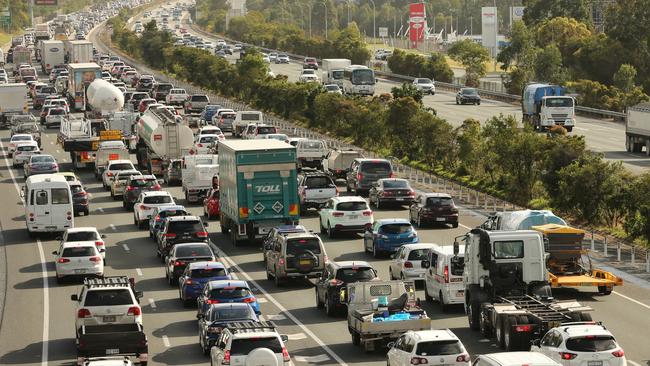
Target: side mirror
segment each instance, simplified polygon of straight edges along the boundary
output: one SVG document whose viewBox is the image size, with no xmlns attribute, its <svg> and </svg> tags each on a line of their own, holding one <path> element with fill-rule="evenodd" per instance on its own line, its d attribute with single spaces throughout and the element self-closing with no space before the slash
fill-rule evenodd
<svg viewBox="0 0 650 366">
<path fill-rule="evenodd" d="M 457 256 L 459 253 L 459 244 L 457 240 L 454 240 L 453 246 L 453 250 L 454 256 Z"/>
<path fill-rule="evenodd" d="M 272 249 L 272 245 L 270 244 L 266 244 L 264 247 L 265 250 L 270 250 Z"/>
<path fill-rule="evenodd" d="M 425 269 L 428 269 L 430 266 L 430 261 L 428 260 L 422 260 L 421 263 L 421 267 Z"/>
<path fill-rule="evenodd" d="M 287 343 L 289 341 L 288 336 L 289 335 L 281 335 L 281 341 L 282 339 L 283 343 Z"/>
<path fill-rule="evenodd" d="M 60 240 L 64 240 L 63 239 L 62 235 L 59 235 L 55 237 L 55 240 L 62 241 Z"/>
<path fill-rule="evenodd" d="M 78 296 L 77 294 L 72 294 L 74 295 L 71 295 L 70 299 L 73 301 L 79 301 Z"/>
<path fill-rule="evenodd" d="M 157 181 L 159 185 L 165 184 L 164 183 L 164 179 L 158 179 Z"/>
<path fill-rule="evenodd" d="M 393 259 L 397 258 L 396 257 L 396 253 L 392 253 L 391 255 L 390 253 L 390 258 Z"/>
<path fill-rule="evenodd" d="M 143 298 L 143 291 L 136 291 L 135 294 L 136 298 L 141 299 L 139 298 Z"/>
<path fill-rule="evenodd" d="M 104 253 L 107 251 L 104 249 L 100 249 L 100 253 Z"/>
<path fill-rule="evenodd" d="M 53 251 L 52 254 L 54 255 L 58 255 L 58 252 L 57 251 Z"/>
</svg>

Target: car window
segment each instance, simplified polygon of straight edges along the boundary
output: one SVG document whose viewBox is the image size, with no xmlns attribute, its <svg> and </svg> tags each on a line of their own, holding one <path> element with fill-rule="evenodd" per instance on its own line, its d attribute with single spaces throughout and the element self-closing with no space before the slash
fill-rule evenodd
<svg viewBox="0 0 650 366">
<path fill-rule="evenodd" d="M 205 278 L 222 276 L 226 276 L 227 274 L 225 269 L 223 268 L 202 268 L 200 269 L 195 269 L 191 271 L 191 277 L 194 278 Z"/>
<path fill-rule="evenodd" d="M 276 131 L 275 127 L 269 126 L 259 126 L 261 127 L 257 127 L 257 133 L 260 134 L 266 134 L 275 133 Z"/>
<path fill-rule="evenodd" d="M 462 353 L 462 349 L 459 341 L 455 340 L 445 340 L 443 341 L 431 341 L 421 342 L 417 344 L 416 355 L 421 356 L 447 355 L 451 355 L 458 354 Z"/>
<path fill-rule="evenodd" d="M 366 280 L 370 280 L 376 277 L 375 273 L 373 269 L 369 267 L 356 267 L 352 268 L 340 268 L 337 272 L 335 278 L 347 283 Z"/>
<path fill-rule="evenodd" d="M 458 256 L 456 258 L 452 258 L 451 263 L 451 274 L 454 276 L 461 276 L 463 275 L 464 265 L 464 257 Z"/>
<path fill-rule="evenodd" d="M 80 185 L 71 184 L 70 186 L 70 190 L 72 194 L 75 194 L 83 192 L 83 187 Z"/>
<path fill-rule="evenodd" d="M 261 120 L 260 115 L 256 113 L 253 114 L 249 113 L 242 113 L 240 118 L 241 118 L 242 121 L 256 121 Z"/>
<path fill-rule="evenodd" d="M 84 306 L 105 306 L 124 305 L 128 305 L 133 304 L 133 302 L 130 291 L 127 289 L 112 289 L 108 290 L 98 290 L 90 291 L 87 293 Z"/>
<path fill-rule="evenodd" d="M 34 163 L 54 163 L 55 161 L 53 157 L 51 156 L 32 156 L 31 158 L 31 162 Z"/>
<path fill-rule="evenodd" d="M 109 170 L 130 170 L 134 168 L 132 164 L 126 163 L 114 163 L 116 164 L 111 164 L 108 169 Z"/>
<path fill-rule="evenodd" d="M 52 199 L 52 204 L 70 204 L 69 189 L 65 188 L 64 188 L 53 188 L 51 189 Z"/>
<path fill-rule="evenodd" d="M 454 203 L 453 202 L 452 198 L 448 197 L 430 197 L 426 199 L 426 205 L 427 207 L 438 206 L 450 206 Z"/>
<path fill-rule="evenodd" d="M 154 204 L 158 204 L 171 203 L 172 201 L 171 197 L 166 195 L 163 195 L 159 196 L 148 196 L 144 197 L 144 203 Z"/>
<path fill-rule="evenodd" d="M 182 246 L 176 248 L 175 257 L 203 257 L 207 256 L 211 257 L 213 255 L 210 249 L 207 245 L 198 245 L 194 246 Z"/>
<path fill-rule="evenodd" d="M 383 181 L 383 188 L 386 189 L 396 189 L 394 188 L 401 189 L 405 189 L 410 188 L 410 187 L 407 181 L 399 180 L 390 180 L 386 181 Z"/>
<path fill-rule="evenodd" d="M 286 255 L 295 255 L 306 251 L 310 251 L 314 254 L 320 254 L 321 250 L 320 241 L 316 238 L 299 238 L 294 239 L 288 239 L 286 247 Z"/>
<path fill-rule="evenodd" d="M 233 299 L 247 297 L 252 294 L 249 289 L 244 287 L 236 287 L 232 286 L 234 287 L 215 288 L 210 291 L 210 297 L 215 299 L 219 298 L 224 299 Z"/>
<path fill-rule="evenodd" d="M 22 151 L 34 151 L 38 148 L 35 146 L 28 145 L 26 146 L 20 146 L 15 150 Z"/>
<path fill-rule="evenodd" d="M 393 223 L 391 224 L 386 224 L 381 226 L 379 230 L 381 232 L 387 234 L 401 234 L 410 232 L 413 230 L 412 226 L 408 223 Z"/>
<path fill-rule="evenodd" d="M 361 171 L 366 173 L 375 174 L 389 174 L 392 170 L 391 166 L 389 162 L 381 161 L 373 162 L 363 162 L 361 165 Z"/>
<path fill-rule="evenodd" d="M 363 202 L 359 201 L 360 202 L 341 202 L 337 204 L 336 209 L 336 210 L 341 211 L 354 211 L 367 210 L 368 208 L 367 204 L 364 200 Z"/>
<path fill-rule="evenodd" d="M 36 205 L 47 205 L 48 203 L 48 192 L 44 190 L 39 190 L 41 191 L 36 191 L 35 195 L 36 197 Z M 32 191 L 32 194 L 34 194 L 34 191 Z"/>
<path fill-rule="evenodd" d="M 181 221 L 173 221 L 169 223 L 168 232 L 172 233 L 195 232 L 199 232 L 204 230 L 202 225 L 199 220 L 185 220 Z"/>
<path fill-rule="evenodd" d="M 250 319 L 254 318 L 253 312 L 250 306 L 244 307 L 228 308 L 214 309 L 211 310 L 209 320 L 212 321 L 224 320 L 237 319 Z"/>
<path fill-rule="evenodd" d="M 176 216 L 184 216 L 188 213 L 183 210 L 162 210 L 164 211 L 160 211 L 158 215 L 162 218 L 164 218 Z"/>
<path fill-rule="evenodd" d="M 199 142 L 202 143 L 208 143 L 213 142 L 217 140 L 217 137 L 215 136 L 208 136 L 202 135 L 200 138 Z"/>
<path fill-rule="evenodd" d="M 601 352 L 611 350 L 617 348 L 617 345 L 613 337 L 604 335 L 602 336 L 589 336 L 575 337 L 569 338 L 566 342 L 566 348 L 571 351 L 584 352 Z"/>
<path fill-rule="evenodd" d="M 158 183 L 156 179 L 136 179 L 130 181 L 130 185 L 134 187 L 150 187 L 154 186 Z"/>
<path fill-rule="evenodd" d="M 336 187 L 332 179 L 326 176 L 321 176 L 319 177 L 307 177 L 305 180 L 305 185 L 310 188 L 334 188 Z"/>
<path fill-rule="evenodd" d="M 324 148 L 323 143 L 322 141 L 302 141 L 300 145 L 300 148 L 309 149 L 319 149 Z"/>
<path fill-rule="evenodd" d="M 96 255 L 96 251 L 95 247 L 73 247 L 69 248 L 66 248 L 63 250 L 62 257 L 90 257 Z"/>
<path fill-rule="evenodd" d="M 427 255 L 427 249 L 414 249 L 410 251 L 408 256 L 408 260 L 425 260 Z"/>
<path fill-rule="evenodd" d="M 191 97 L 191 100 L 194 102 L 208 102 L 208 97 L 204 95 L 195 95 Z"/>
<path fill-rule="evenodd" d="M 79 241 L 91 241 L 98 240 L 99 238 L 97 233 L 92 231 L 87 231 L 85 232 L 71 232 L 67 234 L 66 241 L 70 242 Z"/>
</svg>

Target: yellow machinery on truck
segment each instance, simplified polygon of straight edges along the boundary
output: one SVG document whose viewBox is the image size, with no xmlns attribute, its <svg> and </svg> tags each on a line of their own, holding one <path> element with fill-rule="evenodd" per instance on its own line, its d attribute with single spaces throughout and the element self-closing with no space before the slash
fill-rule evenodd
<svg viewBox="0 0 650 366">
<path fill-rule="evenodd" d="M 620 286 L 624 283 L 622 279 L 605 270 L 593 268 L 588 250 L 583 249 L 582 243 L 586 231 L 568 226 L 551 223 L 537 226 L 532 226 L 531 229 L 542 233 L 547 242 L 547 266 L 549 277 L 549 283 L 552 288 L 569 287 L 598 287 L 599 294 L 608 295 L 612 292 L 614 286 Z"/>
</svg>

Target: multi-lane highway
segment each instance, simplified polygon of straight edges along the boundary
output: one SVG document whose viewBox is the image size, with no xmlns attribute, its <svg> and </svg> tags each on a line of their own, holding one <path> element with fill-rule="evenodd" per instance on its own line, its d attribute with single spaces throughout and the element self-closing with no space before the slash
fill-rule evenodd
<svg viewBox="0 0 650 366">
<path fill-rule="evenodd" d="M 0 258 L 6 258 L 6 262 L 0 262 L 0 281 L 6 277 L 5 307 L 0 325 L 0 364 L 15 365 L 51 365 L 70 364 L 75 357 L 74 324 L 74 308 L 69 296 L 79 291 L 79 283 L 56 284 L 52 251 L 57 249 L 57 242 L 51 237 L 30 239 L 25 228 L 23 205 L 18 192 L 24 181 L 21 170 L 12 168 L 6 155 L 9 131 L 0 131 L 0 227 Z M 145 329 L 150 341 L 151 365 L 192 365 L 207 364 L 209 360 L 201 354 L 198 342 L 195 309 L 184 308 L 178 298 L 178 290 L 165 282 L 164 270 L 155 254 L 155 246 L 145 231 L 139 230 L 133 225 L 132 214 L 122 208 L 121 202 L 113 200 L 89 171 L 79 171 L 79 175 L 90 195 L 90 217 L 76 217 L 75 226 L 94 226 L 107 236 L 107 275 L 125 275 L 136 279 L 138 289 L 144 291 L 142 303 Z M 298 281 L 279 289 L 266 279 L 259 245 L 254 244 L 233 248 L 226 236 L 219 234 L 218 221 L 210 221 L 210 239 L 220 248 L 223 261 L 235 270 L 236 276 L 251 283 L 260 302 L 263 316 L 278 323 L 282 333 L 289 335 L 288 347 L 295 365 L 332 365 L 336 364 L 373 365 L 386 364 L 383 352 L 366 354 L 352 344 L 344 318 L 328 318 L 322 310 L 316 309 L 312 282 Z M 650 354 L 647 337 L 650 326 L 650 287 L 627 284 L 609 296 L 600 296 L 594 292 L 580 292 L 569 289 L 555 292 L 558 298 L 575 298 L 594 309 L 593 318 L 603 322 L 617 337 L 624 349 L 631 366 L 650 365 Z M 444 314 L 436 304 L 425 304 L 424 308 L 432 319 L 431 328 L 450 328 L 459 336 L 472 355 L 497 351 L 496 344 L 469 330 L 462 306 Z M 382 279 L 388 277 L 388 259 L 375 259 L 363 251 L 361 237 L 356 234 L 334 239 L 323 238 L 329 259 L 337 261 L 358 259 L 367 261 L 377 268 Z M 421 241 L 450 245 L 454 237 L 481 223 L 483 218 L 476 213 L 462 208 L 459 229 L 438 227 L 419 230 Z M 56 130 L 48 130 L 43 137 L 44 150 L 59 159 L 63 171 L 71 169 L 69 158 L 56 143 Z M 375 218 L 408 217 L 404 208 L 375 210 Z M 301 223 L 310 229 L 318 231 L 317 212 L 309 211 L 302 216 Z M 185 204 L 179 187 L 163 187 Z M 202 214 L 201 206 L 191 206 L 190 211 Z M 424 299 L 424 292 L 420 289 L 417 296 Z M 432 98 L 443 98 L 444 94 Z"/>
</svg>

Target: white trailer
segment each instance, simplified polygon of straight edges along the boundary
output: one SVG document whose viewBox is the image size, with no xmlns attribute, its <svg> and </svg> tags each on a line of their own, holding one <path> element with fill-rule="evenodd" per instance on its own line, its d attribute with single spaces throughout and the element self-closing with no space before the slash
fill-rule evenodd
<svg viewBox="0 0 650 366">
<path fill-rule="evenodd" d="M 69 41 L 68 55 L 68 63 L 89 63 L 93 62 L 93 45 L 91 41 L 83 40 L 75 40 L 73 41 Z"/>
<path fill-rule="evenodd" d="M 646 149 L 646 155 L 650 156 L 650 103 L 642 103 L 628 108 L 626 122 L 626 150 L 629 152 L 641 152 L 644 146 Z"/>
<path fill-rule="evenodd" d="M 49 74 L 53 67 L 64 64 L 65 54 L 64 44 L 63 41 L 55 40 L 45 40 L 40 42 L 40 46 L 41 66 L 43 72 Z"/>
<path fill-rule="evenodd" d="M 218 159 L 218 155 L 210 154 L 198 154 L 196 155 L 187 155 L 183 158 L 182 169 L 182 187 L 187 203 L 193 203 L 200 202 L 213 187 L 213 177 L 218 176 L 219 170 Z"/>
<path fill-rule="evenodd" d="M 9 84 L 4 84 L 0 85 L 0 125 L 4 125 L 8 122 L 9 116 L 17 114 L 27 114 L 29 110 L 27 98 L 27 85 L 23 83 L 11 83 Z"/>
</svg>

